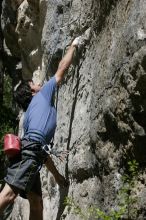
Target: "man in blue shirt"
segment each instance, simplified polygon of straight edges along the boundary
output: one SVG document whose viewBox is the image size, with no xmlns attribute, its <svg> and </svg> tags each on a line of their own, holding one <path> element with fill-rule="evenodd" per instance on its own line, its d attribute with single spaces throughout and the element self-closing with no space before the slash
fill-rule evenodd
<svg viewBox="0 0 146 220">
<path fill-rule="evenodd" d="M 26 111 L 25 115 L 24 124 L 24 135 L 22 139 L 22 146 L 21 153 L 16 157 L 11 159 L 10 162 L 5 179 L 6 183 L 0 195 L 0 212 L 1 214 L 8 204 L 12 203 L 18 194 L 22 195 L 26 194 L 30 204 L 30 220 L 43 220 L 43 210 L 41 190 L 40 183 L 39 171 L 42 164 L 45 164 L 54 177 L 59 186 L 65 186 L 67 183 L 64 177 L 59 173 L 54 164 L 50 156 L 46 152 L 43 148 L 44 145 L 49 144 L 51 140 L 54 136 L 56 125 L 56 110 L 53 103 L 53 97 L 58 84 L 62 81 L 65 72 L 69 67 L 72 61 L 73 56 L 75 50 L 79 43 L 79 38 L 76 38 L 71 45 L 66 54 L 59 64 L 58 69 L 54 77 L 52 77 L 41 89 L 40 85 L 36 85 L 32 82 L 21 84 L 18 87 L 16 92 L 15 97 L 20 106 Z"/>
</svg>

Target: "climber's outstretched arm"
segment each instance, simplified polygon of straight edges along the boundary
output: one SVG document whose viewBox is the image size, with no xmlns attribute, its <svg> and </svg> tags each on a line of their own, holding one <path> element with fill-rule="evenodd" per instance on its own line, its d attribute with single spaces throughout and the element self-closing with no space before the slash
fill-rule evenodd
<svg viewBox="0 0 146 220">
<path fill-rule="evenodd" d="M 60 187 L 66 187 L 68 184 L 67 180 L 62 176 L 56 168 L 56 167 L 51 157 L 48 155 L 47 162 L 46 160 L 45 164 L 47 168 L 53 175 L 57 183 Z"/>
<path fill-rule="evenodd" d="M 58 84 L 62 81 L 66 70 L 69 68 L 72 62 L 74 52 L 76 47 L 72 45 L 71 45 L 67 52 L 60 62 L 56 73 L 55 75 L 57 83 Z"/>
<path fill-rule="evenodd" d="M 75 38 L 75 39 L 69 48 L 67 52 L 60 62 L 56 73 L 55 75 L 57 83 L 59 84 L 63 79 L 65 72 L 70 66 L 71 65 L 74 53 L 75 50 L 78 45 L 78 38 Z"/>
</svg>

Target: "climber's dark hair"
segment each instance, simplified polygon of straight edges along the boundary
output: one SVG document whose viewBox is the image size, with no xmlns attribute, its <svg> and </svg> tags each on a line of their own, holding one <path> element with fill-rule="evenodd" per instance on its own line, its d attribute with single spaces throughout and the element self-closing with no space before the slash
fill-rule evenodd
<svg viewBox="0 0 146 220">
<path fill-rule="evenodd" d="M 14 89 L 14 99 L 17 103 L 19 107 L 23 109 L 25 112 L 28 106 L 31 101 L 32 97 L 32 93 L 31 89 L 29 85 L 29 81 L 20 81 L 16 86 Z"/>
</svg>

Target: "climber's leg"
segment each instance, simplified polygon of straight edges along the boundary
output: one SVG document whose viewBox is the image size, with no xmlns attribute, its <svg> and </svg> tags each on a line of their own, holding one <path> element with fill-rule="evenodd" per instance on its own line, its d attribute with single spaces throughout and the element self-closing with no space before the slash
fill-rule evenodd
<svg viewBox="0 0 146 220">
<path fill-rule="evenodd" d="M 30 215 L 29 220 L 43 220 L 43 204 L 42 197 L 33 192 L 31 192 L 27 194 L 27 197 L 29 201 L 30 205 Z"/>
<path fill-rule="evenodd" d="M 16 198 L 18 194 L 18 190 L 15 188 L 11 186 L 10 186 L 6 183 L 3 189 L 0 194 L 0 214 L 2 214 L 2 213 L 7 206 L 11 203 L 13 203 L 15 198 Z"/>
<path fill-rule="evenodd" d="M 40 173 L 37 173 L 34 180 L 34 183 L 32 184 L 31 191 L 27 193 L 27 197 L 29 201 L 30 205 L 30 218 L 28 219 L 33 220 L 43 220 L 43 208 L 42 193 L 41 186 Z"/>
</svg>

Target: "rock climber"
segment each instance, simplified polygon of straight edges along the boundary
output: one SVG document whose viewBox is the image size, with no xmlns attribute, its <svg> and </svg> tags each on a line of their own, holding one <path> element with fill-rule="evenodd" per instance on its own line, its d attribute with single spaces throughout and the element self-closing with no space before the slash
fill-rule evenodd
<svg viewBox="0 0 146 220">
<path fill-rule="evenodd" d="M 67 182 L 63 176 L 59 173 L 54 164 L 50 156 L 46 152 L 43 147 L 44 146 L 49 143 L 54 135 L 56 126 L 56 110 L 53 103 L 53 97 L 57 86 L 62 80 L 64 76 L 65 72 L 69 67 L 71 65 L 75 49 L 79 44 L 79 37 L 73 41 L 66 54 L 62 59 L 59 64 L 56 74 L 47 82 L 41 87 L 41 86 L 32 82 L 25 82 L 20 84 L 17 88 L 14 95 L 16 100 L 21 107 L 26 110 L 25 114 L 24 123 L 24 135 L 21 141 L 21 153 L 10 160 L 10 162 L 5 179 L 5 185 L 3 189 L 0 194 L 0 215 L 10 203 L 13 203 L 18 194 L 22 195 L 26 195 L 29 201 L 30 205 L 30 220 L 43 220 L 43 207 L 41 187 L 39 172 L 41 165 L 45 164 L 47 168 L 53 175 L 57 183 L 61 187 L 66 186 Z"/>
</svg>

